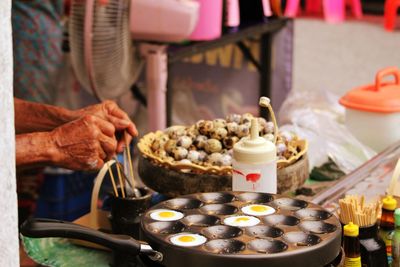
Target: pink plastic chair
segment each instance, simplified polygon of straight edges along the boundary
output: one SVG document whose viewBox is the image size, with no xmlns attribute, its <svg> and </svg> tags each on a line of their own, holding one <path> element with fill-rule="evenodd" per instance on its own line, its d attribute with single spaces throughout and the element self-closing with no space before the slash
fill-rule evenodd
<svg viewBox="0 0 400 267">
<path fill-rule="evenodd" d="M 321 8 L 321 2 L 323 2 L 323 9 L 326 22 L 334 23 L 343 22 L 345 15 L 344 13 L 346 4 L 351 5 L 354 16 L 359 20 L 362 16 L 362 11 L 361 4 L 360 0 L 306 0 L 306 13 L 316 13 L 320 12 Z M 290 17 L 294 17 L 297 15 L 300 1 L 298 0 L 287 0 L 285 11 L 285 16 Z"/>
</svg>

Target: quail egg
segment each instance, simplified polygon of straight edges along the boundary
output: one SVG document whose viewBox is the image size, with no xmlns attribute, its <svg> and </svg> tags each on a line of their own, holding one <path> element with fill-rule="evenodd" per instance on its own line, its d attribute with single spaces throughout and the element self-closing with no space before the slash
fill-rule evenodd
<svg viewBox="0 0 400 267">
<path fill-rule="evenodd" d="M 233 148 L 233 147 L 239 140 L 240 139 L 236 136 L 229 136 L 223 139 L 223 143 L 225 147 L 225 148 L 229 149 Z"/>
<path fill-rule="evenodd" d="M 187 159 L 190 160 L 192 162 L 197 163 L 202 161 L 201 158 L 201 153 L 199 151 L 195 150 L 191 150 L 188 152 Z"/>
<path fill-rule="evenodd" d="M 235 122 L 229 122 L 226 127 L 228 131 L 229 134 L 232 135 L 237 135 L 238 130 L 238 126 L 240 126 Z"/>
<path fill-rule="evenodd" d="M 285 143 L 280 142 L 276 144 L 277 154 L 280 155 L 284 154 L 286 152 L 287 148 L 287 145 L 286 147 Z"/>
<path fill-rule="evenodd" d="M 211 132 L 211 133 L 210 137 L 218 140 L 221 140 L 226 137 L 228 133 L 226 129 L 224 128 L 214 128 Z"/>
<path fill-rule="evenodd" d="M 188 154 L 188 150 L 182 147 L 176 147 L 176 148 L 172 150 L 172 154 L 176 161 L 177 160 L 181 160 L 186 158 Z"/>
<path fill-rule="evenodd" d="M 165 131 L 168 135 L 170 139 L 176 139 L 181 136 L 185 135 L 186 131 L 185 127 L 183 126 L 172 126 L 168 128 Z"/>
<path fill-rule="evenodd" d="M 220 166 L 222 165 L 222 161 L 223 155 L 220 153 L 211 153 L 213 154 L 209 155 L 207 161 L 212 165 L 216 166 Z"/>
<path fill-rule="evenodd" d="M 222 128 L 226 127 L 226 121 L 223 119 L 214 119 L 213 122 L 213 127 L 216 128 Z"/>
<path fill-rule="evenodd" d="M 173 153 L 171 152 L 177 147 L 176 144 L 176 140 L 171 139 L 167 141 L 164 146 L 165 151 L 169 153 Z"/>
<path fill-rule="evenodd" d="M 199 135 L 194 139 L 193 144 L 199 149 L 203 149 L 205 146 L 208 139 L 207 136 L 203 135 Z"/>
<path fill-rule="evenodd" d="M 170 238 L 170 242 L 175 245 L 185 247 L 191 247 L 198 246 L 203 244 L 208 240 L 203 236 L 198 234 L 188 233 L 181 233 L 176 235 L 175 235 Z"/>
<path fill-rule="evenodd" d="M 274 140 L 274 135 L 270 133 L 268 134 L 263 135 L 264 138 L 268 141 L 273 142 Z"/>
<path fill-rule="evenodd" d="M 154 220 L 161 221 L 174 221 L 179 220 L 184 217 L 183 213 L 172 210 L 164 209 L 157 209 L 159 210 L 155 210 L 150 213 L 150 217 Z"/>
<path fill-rule="evenodd" d="M 180 136 L 177 141 L 176 144 L 177 146 L 182 147 L 187 149 L 188 148 L 192 145 L 192 138 L 191 138 L 187 136 Z"/>
<path fill-rule="evenodd" d="M 196 125 L 197 130 L 203 135 L 209 135 L 214 126 L 214 125 L 212 121 L 205 120 L 201 120 L 197 122 Z"/>
<path fill-rule="evenodd" d="M 242 124 L 238 126 L 238 134 L 237 132 L 238 137 L 241 137 L 248 136 L 250 132 L 250 125 L 248 124 Z"/>
<path fill-rule="evenodd" d="M 253 115 L 249 113 L 246 113 L 241 116 L 241 120 L 240 122 L 241 124 L 250 123 L 251 121 L 254 117 Z"/>
<path fill-rule="evenodd" d="M 226 116 L 226 120 L 227 122 L 231 122 L 240 123 L 241 119 L 241 115 L 237 114 L 230 114 Z"/>
<path fill-rule="evenodd" d="M 249 205 L 241 208 L 242 212 L 248 215 L 259 216 L 264 216 L 269 215 L 275 213 L 275 209 L 271 207 L 266 205 L 255 204 L 253 205 Z"/>
<path fill-rule="evenodd" d="M 228 217 L 224 219 L 224 224 L 232 226 L 241 227 L 247 227 L 254 226 L 260 223 L 260 221 L 258 218 L 251 216 L 245 216 L 241 215 L 243 216 L 236 216 Z"/>
<path fill-rule="evenodd" d="M 210 153 L 220 152 L 222 149 L 222 145 L 220 141 L 216 139 L 208 139 L 205 145 L 205 150 L 206 152 L 212 154 Z"/>
<path fill-rule="evenodd" d="M 265 134 L 272 133 L 273 133 L 275 128 L 273 122 L 267 122 L 264 128 L 264 132 Z"/>
</svg>

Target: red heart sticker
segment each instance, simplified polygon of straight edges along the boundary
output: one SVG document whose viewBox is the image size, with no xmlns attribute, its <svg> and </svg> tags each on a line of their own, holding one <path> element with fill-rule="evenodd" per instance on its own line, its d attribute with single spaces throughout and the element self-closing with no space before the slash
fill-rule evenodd
<svg viewBox="0 0 400 267">
<path fill-rule="evenodd" d="M 261 174 L 259 173 L 249 173 L 251 174 L 247 174 L 246 177 L 246 181 L 247 181 L 255 183 L 261 178 Z"/>
</svg>

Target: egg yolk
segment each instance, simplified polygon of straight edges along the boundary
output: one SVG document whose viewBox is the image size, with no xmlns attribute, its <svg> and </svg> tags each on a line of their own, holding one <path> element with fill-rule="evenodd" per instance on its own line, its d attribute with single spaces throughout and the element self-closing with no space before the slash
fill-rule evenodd
<svg viewBox="0 0 400 267">
<path fill-rule="evenodd" d="M 160 217 L 165 218 L 170 218 L 174 216 L 174 213 L 169 211 L 164 211 L 166 212 L 160 212 L 159 215 Z"/>
<path fill-rule="evenodd" d="M 254 205 L 256 206 L 252 206 L 249 208 L 253 211 L 258 212 L 264 212 L 268 210 L 268 207 L 259 205 Z"/>
<path fill-rule="evenodd" d="M 177 239 L 182 242 L 186 242 L 186 243 L 195 241 L 195 237 L 191 236 L 182 236 Z"/>
<path fill-rule="evenodd" d="M 245 217 L 241 217 L 234 220 L 237 222 L 245 221 L 249 221 L 249 218 Z"/>
</svg>

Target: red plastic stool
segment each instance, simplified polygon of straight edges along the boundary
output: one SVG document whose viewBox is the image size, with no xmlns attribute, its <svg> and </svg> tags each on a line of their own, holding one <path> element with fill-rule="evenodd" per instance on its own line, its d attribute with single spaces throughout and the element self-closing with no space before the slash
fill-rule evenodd
<svg viewBox="0 0 400 267">
<path fill-rule="evenodd" d="M 344 14 L 339 14 L 344 12 L 336 8 L 334 11 L 331 7 L 340 4 L 332 1 L 339 1 L 337 0 L 306 0 L 306 9 L 305 7 L 307 13 L 319 13 L 322 7 L 322 3 L 323 1 L 325 18 L 329 21 L 329 17 L 338 17 L 334 19 L 336 22 L 340 22 Z M 299 0 L 287 0 L 285 11 L 285 16 L 290 17 L 294 17 L 297 15 L 300 2 Z M 360 0 L 349 0 L 343 1 L 343 5 L 348 5 L 351 6 L 353 15 L 359 20 L 362 16 L 362 9 Z"/>
<path fill-rule="evenodd" d="M 385 1 L 384 16 L 384 28 L 388 31 L 393 31 L 395 27 L 395 21 L 397 14 L 397 10 L 400 6 L 400 0 L 387 0 Z"/>
</svg>

